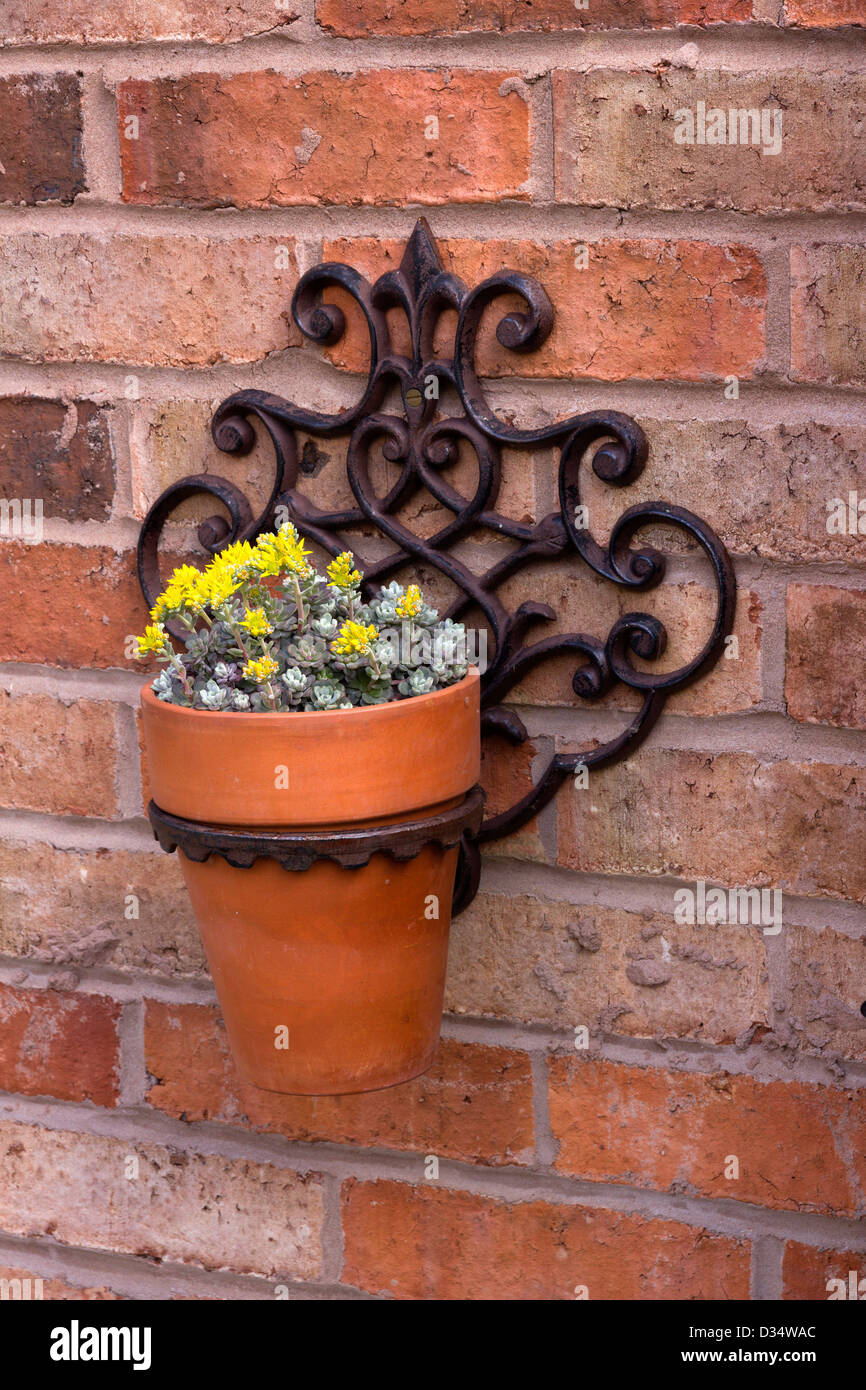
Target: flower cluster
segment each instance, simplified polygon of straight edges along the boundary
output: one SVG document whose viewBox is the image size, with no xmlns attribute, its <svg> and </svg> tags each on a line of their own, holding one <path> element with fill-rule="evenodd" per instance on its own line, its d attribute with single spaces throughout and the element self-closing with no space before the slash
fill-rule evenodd
<svg viewBox="0 0 866 1390">
<path fill-rule="evenodd" d="M 348 709 L 426 693 L 458 682 L 468 671 L 465 628 L 439 616 L 425 601 L 417 585 L 390 584 L 367 602 L 361 596 L 362 577 L 350 552 L 339 554 L 320 575 L 310 562 L 308 549 L 291 524 L 259 537 L 255 545 L 241 541 L 223 549 L 203 572 L 187 564 L 175 570 L 151 611 L 152 621 L 138 641 L 139 657 L 155 656 L 166 665 L 151 687 L 161 700 L 198 709 L 226 711 L 272 711 Z M 186 630 L 185 651 L 177 650 L 165 626 L 168 621 Z"/>
</svg>

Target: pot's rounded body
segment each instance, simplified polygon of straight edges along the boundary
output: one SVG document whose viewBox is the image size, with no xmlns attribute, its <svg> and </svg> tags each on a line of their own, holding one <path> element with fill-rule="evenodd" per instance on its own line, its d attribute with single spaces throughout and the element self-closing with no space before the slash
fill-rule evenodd
<svg viewBox="0 0 866 1390">
<path fill-rule="evenodd" d="M 273 859 L 260 859 L 249 869 L 234 868 L 218 855 L 201 864 L 182 858 L 184 875 L 210 965 L 236 1064 L 242 1077 L 262 1089 L 309 1095 L 343 1094 L 386 1087 L 417 1076 L 431 1066 L 438 1041 L 446 970 L 451 905 L 457 850 L 429 846 L 403 864 L 380 852 L 361 868 L 347 868 L 322 859 L 303 872 L 289 872 Z M 425 902 L 438 901 L 438 916 L 425 916 Z"/>
<path fill-rule="evenodd" d="M 249 867 L 236 867 L 217 852 L 198 862 L 178 851 L 224 1017 L 231 1047 L 242 1078 L 263 1089 L 296 1094 L 342 1094 L 390 1086 L 419 1075 L 431 1065 L 439 1038 L 457 847 L 445 848 L 434 838 L 406 860 L 374 851 L 366 864 L 351 868 L 322 857 L 300 872 L 284 868 L 275 858 L 260 857 Z M 277 714 L 226 714 L 188 710 L 158 702 L 147 686 L 142 695 L 145 737 L 154 802 L 164 811 L 187 820 L 258 833 L 369 827 L 430 818 L 459 803 L 478 780 L 480 768 L 480 678 L 474 669 L 460 683 L 431 695 L 351 711 Z"/>
</svg>

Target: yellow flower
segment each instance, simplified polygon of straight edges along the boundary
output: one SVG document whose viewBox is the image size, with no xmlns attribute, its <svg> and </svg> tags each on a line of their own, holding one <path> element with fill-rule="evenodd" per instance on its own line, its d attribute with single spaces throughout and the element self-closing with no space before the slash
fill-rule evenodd
<svg viewBox="0 0 866 1390">
<path fill-rule="evenodd" d="M 204 577 L 204 593 L 205 601 L 214 609 L 222 606 L 237 590 L 242 582 L 232 565 L 220 565 L 215 562 L 208 570 Z"/>
<path fill-rule="evenodd" d="M 247 609 L 244 617 L 239 625 L 244 628 L 254 637 L 260 637 L 270 635 L 273 629 L 262 606 L 251 610 Z"/>
<path fill-rule="evenodd" d="M 232 569 L 236 572 L 245 569 L 251 562 L 254 554 L 253 549 L 248 541 L 233 543 L 218 553 L 213 564 Z"/>
<path fill-rule="evenodd" d="M 157 622 L 167 613 L 188 609 L 200 608 L 206 600 L 205 592 L 206 584 L 205 575 L 194 566 L 184 565 L 174 570 L 163 593 L 157 599 L 151 611 L 151 617 Z"/>
<path fill-rule="evenodd" d="M 344 551 L 327 566 L 327 573 L 331 584 L 341 590 L 349 590 L 360 583 L 362 576 L 358 570 L 353 568 L 354 562 L 354 557 L 350 551 Z"/>
<path fill-rule="evenodd" d="M 331 645 L 331 650 L 334 655 L 345 657 L 361 656 L 369 654 L 372 643 L 379 635 L 377 628 L 373 625 L 366 625 L 348 619 L 342 626 L 338 635 Z"/>
<path fill-rule="evenodd" d="M 278 663 L 271 657 L 266 655 L 259 659 L 248 661 L 243 669 L 243 676 L 248 679 L 263 683 L 267 682 L 278 673 Z"/>
<path fill-rule="evenodd" d="M 404 595 L 397 605 L 396 610 L 398 616 L 410 618 L 416 616 L 420 610 L 423 601 L 420 589 L 417 585 L 411 584 L 406 589 Z"/>
<path fill-rule="evenodd" d="M 263 577 L 274 576 L 287 571 L 306 577 L 312 572 L 307 559 L 308 552 L 294 527 L 290 524 L 285 524 L 276 534 L 270 533 L 261 535 L 249 562 L 251 567 L 260 573 Z"/>
<path fill-rule="evenodd" d="M 150 654 L 163 652 L 168 644 L 168 636 L 166 630 L 160 621 L 146 627 L 144 635 L 136 639 L 138 646 L 138 657 L 142 658 Z"/>
</svg>

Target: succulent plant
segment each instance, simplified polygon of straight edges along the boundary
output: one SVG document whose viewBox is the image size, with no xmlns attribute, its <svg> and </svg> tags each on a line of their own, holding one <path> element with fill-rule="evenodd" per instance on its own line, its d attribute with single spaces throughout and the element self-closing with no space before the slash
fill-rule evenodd
<svg viewBox="0 0 866 1390">
<path fill-rule="evenodd" d="M 361 595 L 362 576 L 350 551 L 342 552 L 320 575 L 309 561 L 307 548 L 292 524 L 259 537 L 255 545 L 241 541 L 224 548 L 203 572 L 187 564 L 175 570 L 151 611 L 151 623 L 138 641 L 140 658 L 154 655 L 166 665 L 151 684 L 156 697 L 166 702 L 211 711 L 297 711 L 349 709 L 428 693 L 458 682 L 468 671 L 466 629 L 449 619 L 439 621 L 437 611 L 426 603 L 417 585 L 391 582 L 366 602 Z M 185 630 L 184 650 L 177 650 L 165 625 L 167 619 Z"/>
</svg>

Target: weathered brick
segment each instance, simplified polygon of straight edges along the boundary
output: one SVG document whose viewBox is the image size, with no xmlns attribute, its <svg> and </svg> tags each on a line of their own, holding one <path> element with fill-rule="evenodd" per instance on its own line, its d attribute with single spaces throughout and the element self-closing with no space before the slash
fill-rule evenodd
<svg viewBox="0 0 866 1390">
<path fill-rule="evenodd" d="M 117 752 L 114 706 L 107 702 L 86 700 L 65 702 L 47 695 L 13 695 L 0 690 L 0 806 L 69 815 L 89 815 L 110 819 L 118 814 L 115 778 Z"/>
<path fill-rule="evenodd" d="M 555 1057 L 549 1061 L 549 1098 L 551 1126 L 560 1149 L 554 1166 L 572 1177 L 717 1198 L 731 1198 L 768 1207 L 853 1216 L 863 1213 L 862 1183 L 866 1170 L 863 1148 L 866 1119 L 857 1093 L 793 1081 L 760 1082 L 749 1076 L 674 1073 L 658 1068 L 627 1066 L 602 1060 Z M 738 1177 L 727 1178 L 733 1156 L 738 1161 Z"/>
<path fill-rule="evenodd" d="M 589 908 L 527 896 L 504 897 L 482 890 L 471 906 L 453 922 L 446 987 L 446 1009 L 463 1014 L 499 1017 L 567 1029 L 586 1025 L 593 1040 L 600 1033 L 640 1037 L 679 1037 L 715 1044 L 730 1043 L 752 1026 L 770 1023 L 764 941 L 759 930 L 748 926 L 684 926 L 662 913 L 638 913 L 602 907 Z M 647 959 L 654 964 L 656 984 L 650 985 L 642 968 Z"/>
<path fill-rule="evenodd" d="M 51 1235 L 57 1242 L 246 1273 L 315 1278 L 321 1273 L 322 1187 L 318 1175 L 302 1175 L 266 1164 L 193 1154 L 155 1144 L 43 1129 L 21 1123 L 0 1123 L 0 1227 L 8 1232 L 25 1236 Z"/>
<path fill-rule="evenodd" d="M 415 1188 L 389 1181 L 365 1182 L 350 1180 L 343 1187 L 343 1219 L 346 1247 L 343 1281 L 369 1291 L 403 1299 L 466 1300 L 565 1300 L 588 1296 L 592 1300 L 748 1298 L 749 1243 L 676 1222 L 623 1213 L 541 1202 L 508 1203 L 473 1194 L 430 1187 Z"/>
<path fill-rule="evenodd" d="M 22 960 L 73 968 L 105 967 L 184 977 L 206 976 L 207 965 L 176 856 L 154 851 L 134 852 L 120 849 L 64 850 L 45 844 L 0 843 L 0 952 Z"/>
<path fill-rule="evenodd" d="M 866 14 L 863 9 L 862 0 L 785 0 L 784 13 L 784 22 L 789 25 L 796 25 L 806 27 L 826 27 L 830 28 L 847 25 L 866 25 Z"/>
<path fill-rule="evenodd" d="M 787 629 L 785 690 L 788 712 L 793 718 L 805 722 L 864 729 L 866 725 L 866 591 L 846 589 L 829 585 L 792 585 L 787 589 Z"/>
<path fill-rule="evenodd" d="M 485 817 L 490 818 L 507 810 L 531 790 L 533 784 L 532 765 L 537 749 L 530 741 L 515 746 L 503 737 L 490 735 L 483 739 L 480 781 L 485 793 Z M 549 857 L 541 837 L 538 818 L 533 816 L 526 824 L 503 839 L 492 844 L 490 852 L 495 856 L 543 862 Z"/>
<path fill-rule="evenodd" d="M 619 617 L 642 610 L 661 620 L 667 632 L 667 645 L 661 658 L 651 662 L 633 658 L 636 669 L 669 673 L 690 663 L 709 639 L 714 624 L 717 602 L 715 590 L 698 582 L 666 583 L 644 595 L 618 587 L 592 573 L 588 566 L 536 565 L 501 586 L 500 592 L 514 611 L 522 600 L 541 597 L 555 609 L 556 619 L 543 627 L 544 636 L 590 630 L 602 640 Z M 722 658 L 702 681 L 671 696 L 667 707 L 671 712 L 706 715 L 750 709 L 762 699 L 762 674 L 761 667 L 762 605 L 755 592 L 739 589 L 734 630 L 738 645 L 728 649 L 737 656 Z M 573 691 L 572 676 L 582 662 L 579 653 L 545 660 L 509 696 L 518 703 L 573 707 L 582 704 Z M 643 697 L 616 681 L 612 691 L 592 706 L 638 710 Z"/>
<path fill-rule="evenodd" d="M 64 667 L 141 669 L 127 639 L 142 631 L 147 620 L 147 608 L 139 589 L 134 551 L 118 552 L 111 548 L 46 543 L 37 545 L 10 541 L 0 543 L 0 660 L 41 663 Z"/>
<path fill-rule="evenodd" d="M 866 771 L 860 767 L 816 762 L 767 761 L 756 755 L 729 753 L 717 755 L 643 747 L 625 762 L 591 773 L 587 793 L 559 796 L 559 860 L 564 866 L 584 872 L 671 875 L 735 886 L 774 886 L 793 892 L 866 901 L 866 871 L 859 845 L 866 826 Z"/>
<path fill-rule="evenodd" d="M 140 122 L 137 139 L 121 138 L 124 199 L 139 204 L 169 203 L 209 207 L 309 204 L 382 204 L 470 202 L 527 197 L 530 156 L 530 112 L 518 78 L 505 72 L 391 70 L 348 74 L 317 72 L 292 77 L 265 70 L 222 77 L 216 73 L 123 82 L 117 90 L 121 133 L 132 116 Z"/>
<path fill-rule="evenodd" d="M 24 396 L 0 397 L 0 497 L 42 501 L 44 518 L 80 521 L 103 520 L 110 515 L 114 496 L 115 470 L 107 412 L 90 400 L 64 401 Z"/>
<path fill-rule="evenodd" d="M 789 926 L 785 929 L 787 948 L 787 986 L 790 991 L 789 1016 L 808 1047 L 861 1060 L 866 1059 L 866 1019 L 860 1011 L 866 996 L 866 938 L 847 935 L 825 926 L 820 932 L 802 926 Z"/>
<path fill-rule="evenodd" d="M 80 84 L 75 76 L 65 73 L 5 77 L 0 80 L 0 129 L 3 133 L 2 172 L 0 179 L 0 202 L 34 204 L 42 202 L 72 203 L 78 193 L 86 189 L 82 148 L 82 119 Z"/>
<path fill-rule="evenodd" d="M 0 354 L 32 361 L 116 361 L 147 365 L 205 366 L 220 361 L 249 363 L 298 340 L 287 328 L 287 312 L 296 277 L 292 238 L 254 236 L 232 239 L 191 236 L 26 232 L 10 233 L 0 240 L 3 266 L 4 307 L 0 322 Z"/>
<path fill-rule="evenodd" d="M 191 459 L 195 460 L 194 471 L 226 476 L 236 482 L 247 497 L 255 515 L 262 511 L 273 487 L 274 462 L 272 445 L 265 431 L 250 455 L 245 455 L 241 464 L 217 448 L 211 433 L 212 417 L 221 397 L 212 401 L 176 400 L 137 403 L 132 407 L 130 441 L 134 516 L 141 518 L 164 489 L 191 472 Z M 194 526 L 223 509 L 213 498 L 204 497 L 182 503 L 173 515 L 173 521 Z M 324 448 L 335 448 L 331 441 L 324 441 Z"/>
<path fill-rule="evenodd" d="M 218 1009 L 193 1005 L 176 1005 L 150 1000 L 146 1004 L 145 1061 L 154 1082 L 147 1096 L 150 1104 L 170 1115 L 189 1120 L 214 1120 L 259 1131 L 280 1133 L 297 1142 L 326 1141 L 409 1151 L 494 1165 L 529 1163 L 533 1150 L 532 1083 L 528 1055 L 513 1050 L 442 1040 L 432 1071 L 394 1090 L 350 1096 L 309 1098 L 264 1092 L 238 1079 Z"/>
<path fill-rule="evenodd" d="M 472 286 L 503 268 L 515 268 L 539 280 L 556 306 L 555 325 L 546 343 L 528 355 L 506 351 L 495 339 L 495 325 L 507 311 L 526 307 L 516 296 L 504 295 L 479 332 L 477 363 L 482 376 L 567 377 L 578 375 L 610 381 L 627 378 L 700 380 L 752 375 L 764 357 L 766 277 L 759 257 L 751 248 L 685 241 L 603 239 L 589 243 L 577 240 L 548 246 L 536 242 L 447 240 L 438 242 L 446 267 Z M 325 242 L 324 259 L 349 262 L 372 277 L 398 265 L 404 244 L 369 237 Z M 368 343 L 357 316 L 347 304 L 347 333 L 328 353 L 335 364 L 353 371 L 366 371 Z M 453 343 L 454 316 L 443 315 L 437 340 L 450 350 Z M 579 270 L 575 252 L 585 244 L 589 253 L 587 267 Z M 326 299 L 346 303 L 339 290 L 327 291 Z M 404 351 L 406 336 L 398 331 L 394 337 Z"/>
<path fill-rule="evenodd" d="M 373 35 L 433 35 L 475 31 L 492 32 L 542 31 L 554 32 L 584 29 L 635 29 L 672 27 L 681 24 L 701 25 L 748 20 L 752 13 L 752 0 L 595 0 L 584 10 L 576 10 L 573 0 L 470 0 L 410 0 L 395 7 L 392 0 L 316 0 L 317 23 L 333 34 L 352 38 Z M 847 4 L 857 4 L 859 0 L 847 0 Z"/>
<path fill-rule="evenodd" d="M 807 247 L 792 247 L 791 254 L 791 353 L 792 374 L 795 378 L 827 384 L 865 384 L 866 377 L 866 246 L 812 244 Z"/>
<path fill-rule="evenodd" d="M 862 536 L 828 528 L 828 519 L 860 484 L 866 440 L 866 428 L 852 424 L 805 423 L 764 425 L 746 418 L 678 421 L 640 416 L 639 421 L 649 440 L 649 457 L 643 473 L 625 491 L 596 484 L 587 470 L 587 496 L 593 533 L 605 537 L 626 506 L 659 498 L 670 498 L 707 519 L 731 552 L 786 562 L 841 560 L 852 566 L 866 565 L 866 548 Z M 698 551 L 676 527 L 650 526 L 640 532 L 639 541 L 673 552 Z"/>
<path fill-rule="evenodd" d="M 93 6 L 89 0 L 8 0 L 4 13 L 0 45 L 79 43 L 145 42 L 149 40 L 234 42 L 243 38 L 280 31 L 293 23 L 298 17 L 289 3 L 276 5 L 273 0 L 240 0 L 229 7 L 218 7 L 206 0 L 116 0 L 108 7 Z"/>
<path fill-rule="evenodd" d="M 859 128 L 866 92 L 866 78 L 833 71 L 815 75 L 793 70 L 762 74 L 672 67 L 663 73 L 597 69 L 589 73 L 557 72 L 554 85 L 557 196 L 561 201 L 639 209 L 717 208 L 751 212 L 858 211 L 866 209 L 866 168 L 861 157 Z M 749 123 L 749 112 L 756 113 L 754 127 Z M 684 131 L 690 142 L 678 143 Z M 703 103 L 704 125 L 697 103 Z M 720 143 L 704 143 L 708 135 Z"/>
<path fill-rule="evenodd" d="M 121 1007 L 112 999 L 100 995 L 62 993 L 52 989 L 22 989 L 0 983 L 0 1090 L 77 1101 L 89 1100 L 101 1106 L 112 1106 L 117 1102 L 119 1055 L 117 1025 Z"/>
<path fill-rule="evenodd" d="M 55 1301 L 59 1300 L 86 1301 L 120 1300 L 122 1296 L 103 1286 L 76 1286 L 61 1278 L 41 1276 L 27 1269 L 15 1266 L 0 1266 L 0 1297 L 0 1301 L 10 1300 L 27 1301 Z"/>
<path fill-rule="evenodd" d="M 866 1297 L 866 1252 L 820 1249 L 793 1241 L 787 1241 L 783 1257 L 783 1298 L 804 1301 L 827 1301 L 833 1295 L 837 1301 L 850 1298 L 852 1289 L 851 1273 L 856 1281 L 858 1301 Z M 864 1287 L 860 1292 L 861 1281 Z"/>
</svg>

